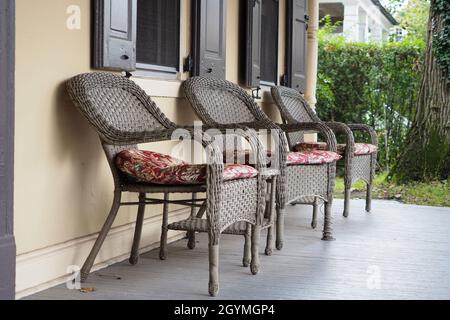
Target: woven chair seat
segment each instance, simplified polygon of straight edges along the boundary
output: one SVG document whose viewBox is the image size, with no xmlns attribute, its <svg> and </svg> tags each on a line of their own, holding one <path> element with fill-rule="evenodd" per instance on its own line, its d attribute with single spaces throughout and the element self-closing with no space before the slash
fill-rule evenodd
<svg viewBox="0 0 450 320">
<path fill-rule="evenodd" d="M 293 149 L 298 152 L 301 152 L 317 150 L 327 150 L 328 148 L 327 144 L 323 142 L 316 142 L 314 143 L 299 143 L 295 145 Z M 355 143 L 354 146 L 355 150 L 354 155 L 356 156 L 365 155 L 369 155 L 374 153 L 378 151 L 378 147 L 376 145 L 364 143 Z M 339 155 L 345 155 L 346 149 L 346 144 L 337 144 L 337 151 Z"/>
<path fill-rule="evenodd" d="M 209 228 L 207 219 L 198 218 L 194 218 L 190 217 L 190 218 L 172 223 L 168 225 L 168 229 L 172 230 L 185 231 L 208 232 Z M 244 221 L 240 221 L 233 224 L 226 229 L 223 233 L 228 234 L 245 234 L 247 229 L 248 223 Z M 272 225 L 268 219 L 264 219 L 262 224 L 262 228 L 266 228 Z"/>
<path fill-rule="evenodd" d="M 317 150 L 302 152 L 289 152 L 287 155 L 287 159 L 286 163 L 289 167 L 289 165 L 315 165 L 332 163 L 342 159 L 342 156 L 334 152 L 329 151 Z"/>
<path fill-rule="evenodd" d="M 190 164 L 182 160 L 166 155 L 154 152 L 135 149 L 129 149 L 119 153 L 116 158 L 116 165 L 124 174 L 141 182 L 146 182 L 156 184 L 187 185 L 203 184 L 206 182 L 207 172 L 207 164 Z M 234 164 L 228 164 L 224 166 L 223 176 L 223 180 L 226 181 L 256 177 L 258 173 L 256 169 L 248 165 Z"/>
</svg>

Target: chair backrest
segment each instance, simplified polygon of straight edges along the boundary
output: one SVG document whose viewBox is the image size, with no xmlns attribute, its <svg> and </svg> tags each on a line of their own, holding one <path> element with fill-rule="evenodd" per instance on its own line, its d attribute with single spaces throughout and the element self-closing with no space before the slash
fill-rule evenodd
<svg viewBox="0 0 450 320">
<path fill-rule="evenodd" d="M 302 122 L 320 122 L 320 120 L 315 112 L 303 97 L 300 92 L 291 88 L 280 86 L 275 86 L 271 88 L 272 96 L 280 112 L 282 118 L 284 122 L 288 124 Z M 297 132 L 288 134 L 288 139 L 290 147 L 292 147 L 299 142 L 304 142 L 304 134 L 301 132 Z"/>
<path fill-rule="evenodd" d="M 86 73 L 74 77 L 67 82 L 67 90 L 71 99 L 81 112 L 93 126 L 101 138 L 104 150 L 113 175 L 116 186 L 127 180 L 125 176 L 118 171 L 114 163 L 116 155 L 122 150 L 127 149 L 138 148 L 133 140 L 139 138 L 144 132 L 148 134 L 153 132 L 157 135 L 158 131 L 176 127 L 159 109 L 146 93 L 132 81 L 122 76 L 108 73 Z"/>
<path fill-rule="evenodd" d="M 287 123 L 304 122 L 316 122 L 320 121 L 314 110 L 312 109 L 304 98 L 301 93 L 291 88 L 280 86 L 275 86 L 271 88 L 272 96 L 278 107 L 280 111 L 282 117 Z"/>
<path fill-rule="evenodd" d="M 239 124 L 250 127 L 255 123 L 269 119 L 266 115 L 247 92 L 237 85 L 229 81 L 210 77 L 204 77 L 200 76 L 190 78 L 184 82 L 183 87 L 187 98 L 201 120 L 207 125 L 214 127 L 220 127 L 220 125 L 233 124 Z M 227 136 L 216 137 L 216 142 L 219 148 L 223 150 L 243 150 L 245 146 L 241 138 L 228 133 Z"/>
<path fill-rule="evenodd" d="M 213 126 L 219 124 L 245 124 L 257 122 L 266 119 L 267 117 L 258 105 L 254 101 L 245 90 L 233 83 L 225 80 L 208 77 L 192 77 L 184 82 L 183 86 L 186 96 L 199 117 L 208 125 Z"/>
<path fill-rule="evenodd" d="M 175 126 L 159 109 L 146 93 L 137 85 L 132 81 L 123 76 L 107 73 L 86 73 L 74 77 L 68 81 L 67 86 L 68 93 L 75 104 L 78 108 L 95 128 L 103 141 L 114 145 L 129 144 L 133 137 L 137 137 L 144 132 L 157 132 Z"/>
</svg>

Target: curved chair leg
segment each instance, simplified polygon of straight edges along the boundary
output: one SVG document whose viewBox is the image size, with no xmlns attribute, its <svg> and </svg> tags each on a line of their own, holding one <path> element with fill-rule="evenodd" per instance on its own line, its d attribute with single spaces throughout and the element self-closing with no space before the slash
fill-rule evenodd
<svg viewBox="0 0 450 320">
<path fill-rule="evenodd" d="M 313 215 L 311 225 L 311 226 L 314 230 L 317 226 L 317 219 L 319 208 L 319 202 L 317 198 L 317 196 L 314 200 L 313 207 Z"/>
<path fill-rule="evenodd" d="M 261 227 L 260 225 L 253 225 L 251 228 L 252 232 L 251 251 L 251 266 L 250 264 L 251 273 L 254 275 L 258 274 L 260 268 L 259 255 L 259 243 L 260 239 Z"/>
<path fill-rule="evenodd" d="M 191 250 L 195 249 L 196 245 L 196 241 L 195 232 L 191 231 L 188 231 L 187 234 L 188 240 L 187 247 Z"/>
<path fill-rule="evenodd" d="M 117 215 L 118 209 L 120 208 L 121 196 L 121 191 L 117 189 L 114 193 L 114 198 L 112 206 L 109 214 L 90 253 L 83 266 L 80 273 L 82 283 L 87 279 L 98 253 Z"/>
<path fill-rule="evenodd" d="M 219 244 L 214 245 L 210 244 L 209 245 L 209 294 L 214 297 L 218 295 L 219 289 Z"/>
<path fill-rule="evenodd" d="M 162 260 L 166 260 L 167 258 L 167 243 L 168 223 L 168 205 L 167 201 L 169 200 L 169 194 L 165 192 L 164 197 L 163 214 L 163 218 L 161 230 L 160 250 L 159 254 L 159 258 Z"/>
<path fill-rule="evenodd" d="M 195 232 L 193 231 L 188 231 L 187 234 L 188 242 L 187 247 L 192 250 L 195 249 L 196 244 L 195 241 Z M 195 218 L 196 214 L 196 208 L 197 207 L 193 206 L 191 208 L 191 218 Z M 196 199 L 197 198 L 197 194 L 196 193 L 192 193 L 192 199 L 194 204 Z"/>
<path fill-rule="evenodd" d="M 145 205 L 146 207 L 145 200 L 146 194 L 144 193 L 140 193 L 139 196 L 139 203 L 136 224 L 135 231 L 131 253 L 129 260 L 130 265 L 136 265 L 139 259 L 139 246 L 142 232 L 142 228 L 144 219 L 145 211 Z"/>
<path fill-rule="evenodd" d="M 335 240 L 332 233 L 332 218 L 331 213 L 332 203 L 332 199 L 329 199 L 325 204 L 324 223 L 323 235 L 322 240 L 329 241 L 331 241 Z"/>
<path fill-rule="evenodd" d="M 243 263 L 243 267 L 247 267 L 250 265 L 251 261 L 251 229 L 250 224 L 247 224 L 247 229 L 244 236 L 245 237 L 244 248 Z"/>
<path fill-rule="evenodd" d="M 265 255 L 270 256 L 272 255 L 273 251 L 273 243 L 274 245 L 273 237 L 274 229 L 272 226 L 267 229 L 267 237 L 266 242 Z"/>
<path fill-rule="evenodd" d="M 274 215 L 274 208 L 275 192 L 276 178 L 273 178 L 269 184 L 268 182 L 268 193 L 269 197 L 267 198 L 266 205 L 266 214 L 265 216 L 268 220 L 271 225 L 268 228 L 267 233 L 265 253 L 267 256 L 271 256 L 273 252 L 274 248 L 274 220 L 275 222 Z"/>
<path fill-rule="evenodd" d="M 276 224 L 277 228 L 276 237 L 276 246 L 277 250 L 281 250 L 283 248 L 284 236 L 284 219 L 285 209 L 283 208 L 281 209 L 277 204 L 277 220 Z"/>
<path fill-rule="evenodd" d="M 351 194 L 351 186 L 345 186 L 344 203 L 344 207 L 343 216 L 347 218 L 349 215 L 349 209 Z"/>
<path fill-rule="evenodd" d="M 366 206 L 365 208 L 366 212 L 370 212 L 371 210 L 372 191 L 372 184 L 367 184 L 366 199 Z"/>
</svg>

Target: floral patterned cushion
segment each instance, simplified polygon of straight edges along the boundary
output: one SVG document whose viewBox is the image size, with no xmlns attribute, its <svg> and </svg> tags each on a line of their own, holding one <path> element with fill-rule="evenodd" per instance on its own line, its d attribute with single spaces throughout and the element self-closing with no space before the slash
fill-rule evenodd
<svg viewBox="0 0 450 320">
<path fill-rule="evenodd" d="M 314 143 L 300 143 L 295 146 L 293 150 L 300 152 L 304 151 L 323 150 L 327 150 L 327 144 L 323 142 L 318 142 Z M 355 150 L 354 155 L 368 155 L 373 153 L 378 150 L 377 146 L 371 144 L 359 143 L 355 143 Z M 346 144 L 337 144 L 337 152 L 344 156 L 346 148 Z"/>
<path fill-rule="evenodd" d="M 316 150 L 311 149 L 311 150 L 303 152 L 292 152 L 288 153 L 287 158 L 287 165 L 297 165 L 301 164 L 304 165 L 321 164 L 330 163 L 342 159 L 342 156 L 336 153 L 328 151 Z M 255 160 L 252 155 L 252 150 L 240 150 L 236 151 L 230 150 L 225 150 L 224 153 L 224 162 L 233 163 L 243 163 L 253 165 Z M 267 164 L 270 164 L 271 151 L 267 151 Z"/>
<path fill-rule="evenodd" d="M 342 156 L 336 153 L 330 151 L 316 150 L 300 152 L 289 152 L 287 156 L 287 165 L 313 165 L 331 163 L 342 159 Z"/>
<path fill-rule="evenodd" d="M 116 158 L 116 164 L 120 171 L 133 178 L 139 181 L 157 184 L 173 184 L 177 185 L 184 184 L 202 184 L 206 182 L 207 165 L 203 164 L 190 164 L 184 161 L 174 158 L 170 156 L 150 151 L 146 151 L 134 149 L 126 150 L 119 153 Z M 226 181 L 238 179 L 251 178 L 256 176 L 258 172 L 252 167 L 247 165 L 231 164 L 224 167 L 223 179 Z"/>
</svg>

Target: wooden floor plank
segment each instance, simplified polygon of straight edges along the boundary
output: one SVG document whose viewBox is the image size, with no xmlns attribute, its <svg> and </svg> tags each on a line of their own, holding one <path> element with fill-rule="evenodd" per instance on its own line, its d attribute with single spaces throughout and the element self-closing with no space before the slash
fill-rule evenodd
<svg viewBox="0 0 450 320">
<path fill-rule="evenodd" d="M 448 270 L 450 263 L 450 208 L 437 208 L 406 205 L 390 201 L 374 201 L 372 214 L 364 213 L 364 200 L 352 200 L 350 218 L 341 217 L 342 201 L 336 199 L 333 210 L 335 241 L 331 242 L 320 241 L 322 231 L 310 229 L 311 207 L 299 206 L 289 207 L 286 219 L 286 235 L 284 250 L 275 252 L 271 257 L 263 256 L 264 246 L 261 244 L 261 273 L 252 277 L 248 268 L 241 268 L 243 237 L 225 235 L 221 240 L 220 276 L 221 286 L 219 298 L 224 299 L 450 299 L 450 276 Z M 131 266 L 125 261 L 92 274 L 84 286 L 97 288 L 95 292 L 84 294 L 61 285 L 36 294 L 26 299 L 183 299 L 190 300 L 210 298 L 207 294 L 208 268 L 207 259 L 207 241 L 205 235 L 199 235 L 196 250 L 187 250 L 185 239 L 169 245 L 169 258 L 165 261 L 159 261 L 157 250 L 144 254 L 137 266 Z M 113 275 L 119 275 L 121 280 L 114 279 Z"/>
</svg>

